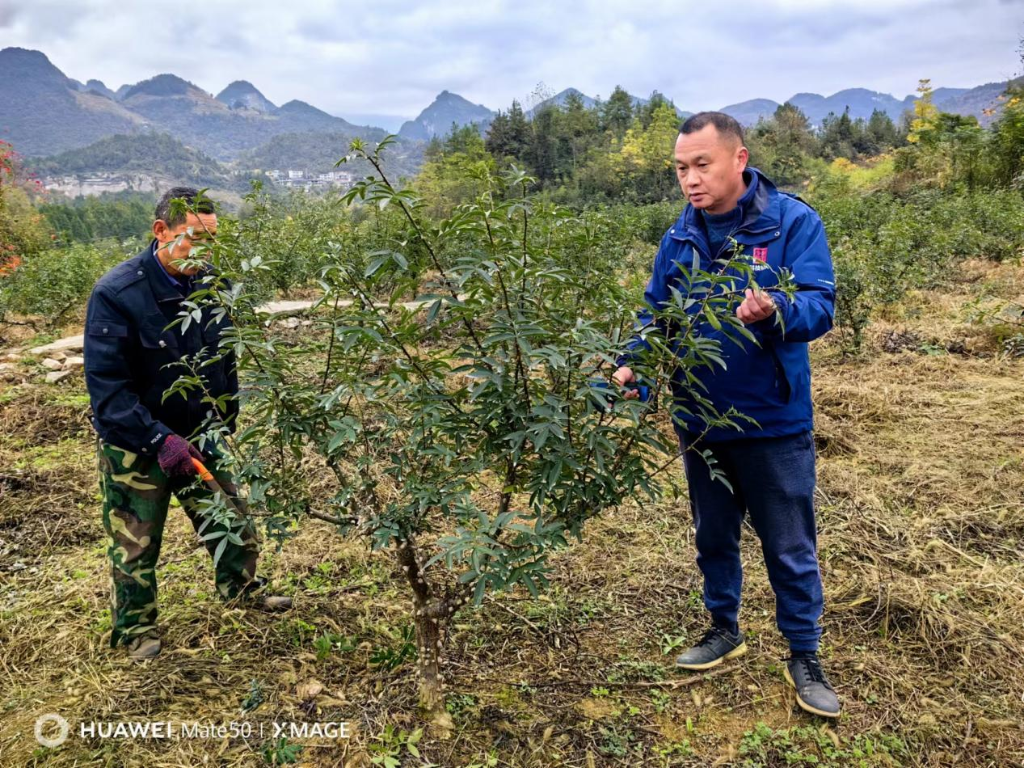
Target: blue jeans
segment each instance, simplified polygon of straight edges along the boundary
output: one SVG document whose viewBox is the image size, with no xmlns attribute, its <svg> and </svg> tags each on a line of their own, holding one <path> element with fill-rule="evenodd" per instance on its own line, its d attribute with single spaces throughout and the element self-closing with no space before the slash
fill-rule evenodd
<svg viewBox="0 0 1024 768">
<path fill-rule="evenodd" d="M 792 651 L 816 651 L 821 631 L 819 622 L 823 609 L 822 585 L 817 557 L 814 504 L 815 456 L 812 433 L 775 438 L 755 438 L 698 444 L 683 454 L 696 533 L 697 563 L 704 576 L 704 603 L 717 626 L 735 626 L 738 619 L 742 581 L 740 550 L 741 524 L 746 512 L 760 539 L 764 560 L 776 600 L 776 621 L 781 632 L 788 640 Z M 706 462 L 696 451 L 710 450 L 717 468 L 732 486 L 732 492 L 719 480 L 713 480 Z M 681 441 L 684 448 L 689 444 L 685 437 Z"/>
</svg>

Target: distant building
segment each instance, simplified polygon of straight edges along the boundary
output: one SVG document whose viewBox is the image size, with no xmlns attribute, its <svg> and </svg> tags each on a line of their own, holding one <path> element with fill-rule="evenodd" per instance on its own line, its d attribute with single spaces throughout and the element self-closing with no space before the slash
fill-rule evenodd
<svg viewBox="0 0 1024 768">
<path fill-rule="evenodd" d="M 324 172 L 288 169 L 289 170 L 273 169 L 266 171 L 266 176 L 279 185 L 287 189 L 302 189 L 308 191 L 319 189 L 323 190 L 338 187 L 347 187 L 356 180 L 356 175 L 350 171 L 328 171 Z"/>
</svg>

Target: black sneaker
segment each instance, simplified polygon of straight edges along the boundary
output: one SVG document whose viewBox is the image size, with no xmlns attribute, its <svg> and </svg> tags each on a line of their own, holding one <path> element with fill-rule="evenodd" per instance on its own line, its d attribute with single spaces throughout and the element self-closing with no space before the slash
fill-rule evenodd
<svg viewBox="0 0 1024 768">
<path fill-rule="evenodd" d="M 685 669 L 699 671 L 714 667 L 726 660 L 738 657 L 747 652 L 744 635 L 740 630 L 735 635 L 722 627 L 712 626 L 697 644 L 676 658 L 676 665 Z"/>
<path fill-rule="evenodd" d="M 787 682 L 795 688 L 798 705 L 807 712 L 826 718 L 839 718 L 841 711 L 840 703 L 832 686 L 826 677 L 816 656 L 811 657 L 800 657 L 787 659 L 787 668 L 783 671 Z"/>
</svg>

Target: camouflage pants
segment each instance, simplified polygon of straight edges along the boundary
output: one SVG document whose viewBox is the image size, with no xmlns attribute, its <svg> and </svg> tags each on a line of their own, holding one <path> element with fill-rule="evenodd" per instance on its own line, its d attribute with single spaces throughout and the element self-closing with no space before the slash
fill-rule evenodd
<svg viewBox="0 0 1024 768">
<path fill-rule="evenodd" d="M 171 493 L 175 495 L 197 532 L 205 536 L 216 531 L 230 529 L 241 544 L 231 540 L 221 545 L 222 536 L 204 542 L 212 556 L 220 544 L 223 549 L 216 566 L 216 588 L 223 599 L 230 599 L 263 585 L 254 577 L 259 549 L 258 536 L 250 517 L 229 525 L 213 520 L 204 513 L 202 501 L 214 495 L 201 482 L 193 483 L 191 478 L 169 478 L 161 469 L 157 461 L 100 441 L 98 448 L 104 527 L 111 540 L 108 552 L 112 563 L 111 615 L 112 623 L 111 647 L 128 642 L 135 636 L 156 627 L 157 597 L 156 569 Z M 205 463 L 225 492 L 232 497 L 240 511 L 246 512 L 245 501 L 238 498 L 233 478 L 219 466 L 224 455 L 221 449 L 208 445 L 204 450 Z"/>
</svg>

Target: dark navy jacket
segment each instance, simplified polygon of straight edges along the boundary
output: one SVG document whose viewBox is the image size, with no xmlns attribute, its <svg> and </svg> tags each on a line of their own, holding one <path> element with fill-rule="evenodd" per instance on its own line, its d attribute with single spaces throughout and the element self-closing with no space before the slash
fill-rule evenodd
<svg viewBox="0 0 1024 768">
<path fill-rule="evenodd" d="M 834 315 L 835 279 L 825 231 L 819 215 L 800 199 L 780 191 L 757 169 L 747 168 L 747 183 L 757 185 L 734 237 L 755 260 L 754 276 L 758 284 L 772 293 L 784 321 L 784 332 L 776 325 L 774 316 L 748 326 L 761 346 L 746 340 L 740 346 L 704 322 L 700 327 L 701 336 L 719 338 L 726 369 L 700 367 L 692 372 L 707 388 L 705 395 L 720 414 L 732 407 L 757 421 L 757 426 L 740 420 L 743 431 L 716 427 L 705 437 L 709 441 L 794 435 L 813 427 L 808 342 L 831 330 Z M 702 271 L 714 270 L 707 238 L 699 211 L 688 205 L 661 241 L 645 296 L 647 306 L 660 309 L 670 299 L 672 286 L 685 293 L 686 289 L 680 270 L 691 266 L 696 251 Z M 792 301 L 770 287 L 778 284 L 777 269 L 791 270 L 798 289 Z M 676 411 L 685 426 L 676 428 L 684 437 L 696 435 L 706 429 L 701 417 Z M 673 384 L 681 403 L 694 407 L 678 380 Z M 647 309 L 639 313 L 638 327 L 649 326 L 653 317 Z M 628 345 L 631 350 L 649 345 L 638 335 Z M 618 365 L 629 364 L 632 354 L 621 357 Z"/>
<path fill-rule="evenodd" d="M 164 330 L 177 317 L 185 296 L 173 286 L 153 253 L 154 241 L 145 251 L 113 268 L 96 283 L 88 303 L 84 342 L 85 376 L 93 411 L 93 424 L 102 440 L 130 451 L 152 456 L 171 432 L 187 438 L 203 424 L 210 406 L 201 404 L 202 392 L 190 391 L 187 400 L 178 393 L 161 402 L 164 391 L 187 369 L 173 363 L 204 348 L 215 353 L 221 334 L 229 325 L 227 318 L 213 324 L 211 310 L 205 308 L 201 322 L 192 322 L 183 334 L 180 325 Z M 220 361 L 201 369 L 214 398 L 239 391 L 233 352 Z M 231 427 L 237 414 L 237 403 L 231 399 L 226 416 Z"/>
</svg>

